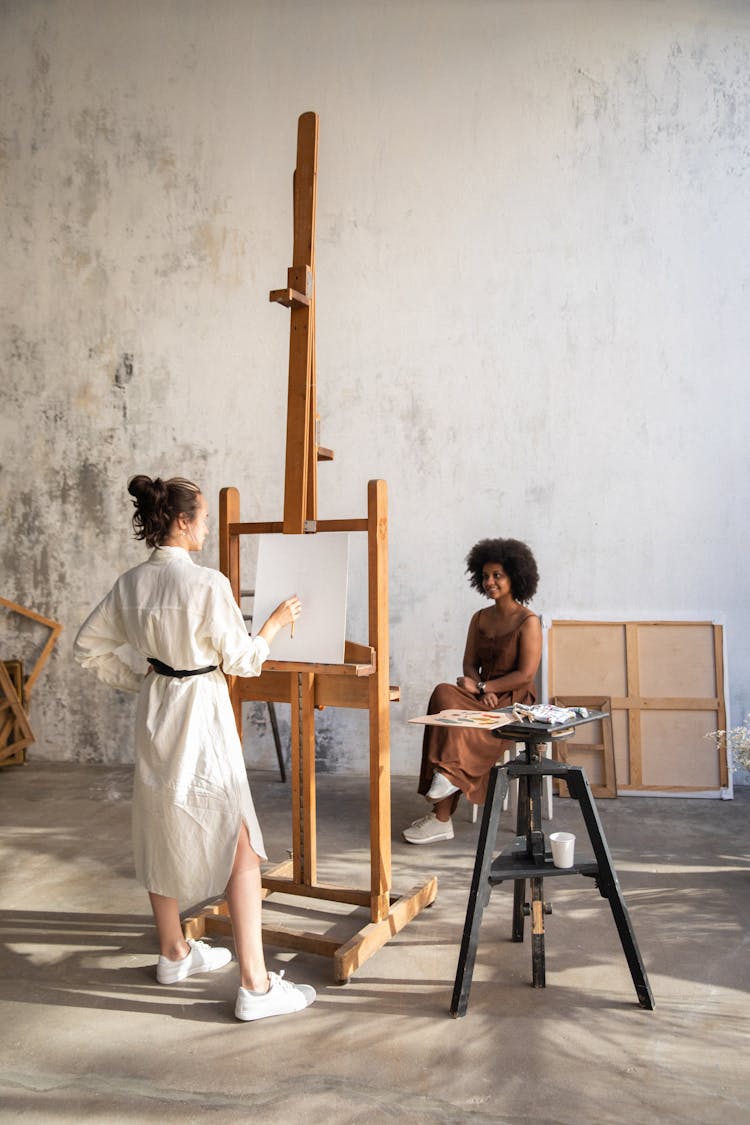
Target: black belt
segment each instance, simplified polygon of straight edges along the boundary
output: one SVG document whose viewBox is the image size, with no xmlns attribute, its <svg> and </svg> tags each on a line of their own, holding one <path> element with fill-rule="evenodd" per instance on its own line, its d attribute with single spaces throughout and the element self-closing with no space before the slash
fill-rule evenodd
<svg viewBox="0 0 750 1125">
<path fill-rule="evenodd" d="M 148 662 L 152 667 L 156 673 L 169 677 L 176 678 L 183 678 L 206 674 L 215 670 L 219 666 L 214 665 L 194 670 L 177 670 L 162 662 L 155 658 L 147 658 Z"/>
</svg>

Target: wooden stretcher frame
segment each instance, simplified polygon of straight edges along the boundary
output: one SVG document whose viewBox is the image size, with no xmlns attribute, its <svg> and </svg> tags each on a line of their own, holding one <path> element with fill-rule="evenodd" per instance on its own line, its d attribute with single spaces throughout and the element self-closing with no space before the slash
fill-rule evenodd
<svg viewBox="0 0 750 1125">
<path fill-rule="evenodd" d="M 60 623 L 4 597 L 0 597 L 0 605 L 9 611 L 42 625 L 50 631 L 48 636 L 28 675 L 24 679 L 21 661 L 0 661 L 0 763 L 7 765 L 24 763 L 26 748 L 36 740 L 27 715 L 31 692 L 63 628 Z M 18 674 L 22 679 L 20 692 L 17 681 Z"/>
<path fill-rule="evenodd" d="M 343 942 L 339 938 L 277 926 L 263 926 L 265 942 L 332 958 L 335 981 L 344 982 L 372 955 L 437 897 L 437 879 L 434 875 L 399 897 L 391 893 L 390 748 L 389 703 L 399 695 L 389 684 L 388 617 L 388 522 L 386 481 L 368 482 L 366 518 L 317 520 L 317 462 L 334 459 L 331 451 L 319 446 L 316 415 L 314 248 L 317 178 L 318 116 L 308 112 L 299 118 L 294 193 L 294 248 L 287 288 L 270 292 L 270 300 L 291 309 L 285 483 L 283 522 L 241 522 L 239 491 L 233 487 L 220 490 L 220 569 L 228 577 L 238 605 L 241 597 L 240 542 L 242 535 L 285 534 L 366 533 L 368 541 L 368 645 L 346 642 L 343 663 L 330 665 L 267 660 L 259 678 L 229 677 L 229 688 L 238 729 L 242 735 L 242 702 L 249 701 L 291 704 L 292 859 L 263 874 L 264 895 L 278 893 L 369 909 L 369 921 Z M 370 884 L 366 890 L 320 883 L 317 877 L 317 846 L 314 712 L 321 706 L 366 709 L 369 713 Z M 186 937 L 198 938 L 208 931 L 224 933 L 232 928 L 227 903 L 219 902 L 184 922 Z"/>
<path fill-rule="evenodd" d="M 25 759 L 25 749 L 36 740 L 26 714 L 22 665 L 20 661 L 0 661 L 0 765 L 22 764 Z"/>
<path fill-rule="evenodd" d="M 593 796 L 597 798 L 617 798 L 616 772 L 611 719 L 611 698 L 602 696 L 574 696 L 567 695 L 551 697 L 550 702 L 561 707 L 583 707 L 589 710 L 602 712 L 605 717 L 597 721 L 601 731 L 601 742 L 592 741 L 592 729 L 588 726 L 577 728 L 576 735 L 580 732 L 584 735 L 584 742 L 574 739 L 557 741 L 552 744 L 553 757 L 567 765 L 586 765 L 585 760 L 591 752 L 600 756 L 602 781 L 596 782 L 587 770 Z M 556 795 L 565 797 L 569 795 L 566 781 L 555 779 Z"/>
<path fill-rule="evenodd" d="M 0 605 L 11 611 L 36 622 L 44 626 L 50 630 L 50 634 L 46 641 L 29 674 L 26 678 L 24 688 L 27 702 L 32 689 L 62 630 L 63 626 L 59 623 L 34 611 L 20 605 L 4 597 L 0 597 Z"/>
<path fill-rule="evenodd" d="M 547 696 L 610 694 L 615 748 L 618 759 L 618 794 L 732 798 L 732 783 L 726 751 L 712 748 L 708 740 L 700 746 L 707 762 L 716 754 L 714 781 L 687 785 L 678 775 L 656 783 L 649 782 L 648 754 L 652 752 L 647 731 L 659 718 L 664 723 L 691 722 L 704 712 L 706 731 L 726 728 L 724 636 L 722 624 L 716 621 L 670 620 L 617 621 L 612 619 L 592 620 L 553 618 L 549 626 L 547 645 Z M 674 652 L 684 653 L 685 667 L 691 668 L 687 655 L 689 637 L 699 631 L 704 634 L 703 652 L 710 654 L 712 670 L 710 690 L 675 693 L 649 691 L 642 683 L 644 676 L 643 653 L 667 630 L 680 632 L 685 643 L 674 647 Z M 579 638 L 592 639 L 597 631 L 606 638 L 606 631 L 620 630 L 617 676 L 612 680 L 612 657 L 599 657 L 599 666 L 594 674 L 583 667 L 573 672 L 568 668 L 563 672 L 559 657 L 564 635 L 572 637 L 577 629 Z M 625 733 L 618 744 L 618 729 Z M 627 750 L 623 759 L 623 746 L 626 742 Z M 627 768 L 620 774 L 623 760 Z"/>
</svg>

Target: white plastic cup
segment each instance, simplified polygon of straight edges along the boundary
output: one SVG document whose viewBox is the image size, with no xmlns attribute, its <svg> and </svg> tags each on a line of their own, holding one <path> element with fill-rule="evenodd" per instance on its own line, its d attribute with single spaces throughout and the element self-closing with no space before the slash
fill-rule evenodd
<svg viewBox="0 0 750 1125">
<path fill-rule="evenodd" d="M 549 839 L 551 844 L 553 861 L 554 866 L 558 868 L 571 868 L 574 864 L 575 834 L 564 832 L 557 832 L 550 834 Z"/>
</svg>

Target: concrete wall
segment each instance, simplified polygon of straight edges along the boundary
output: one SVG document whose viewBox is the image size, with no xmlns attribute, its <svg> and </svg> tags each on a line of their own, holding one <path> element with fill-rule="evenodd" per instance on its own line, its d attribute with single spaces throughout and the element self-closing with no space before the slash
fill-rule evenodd
<svg viewBox="0 0 750 1125">
<path fill-rule="evenodd" d="M 129 760 L 134 703 L 87 678 L 70 660 L 74 629 L 120 571 L 144 557 L 130 537 L 126 480 L 135 472 L 188 475 L 201 482 L 214 507 L 222 484 L 241 488 L 244 519 L 279 518 L 282 506 L 288 316 L 266 296 L 284 282 L 291 255 L 291 183 L 298 113 L 314 108 L 321 117 L 318 236 L 318 367 L 322 440 L 337 456 L 319 471 L 321 517 L 363 515 L 367 479 L 386 477 L 391 499 L 391 680 L 401 683 L 403 703 L 392 708 L 394 772 L 415 772 L 420 736 L 404 720 L 423 709 L 433 682 L 458 675 L 468 615 L 482 603 L 464 582 L 468 546 L 484 535 L 517 535 L 535 548 L 543 577 L 535 606 L 541 612 L 725 619 L 734 720 L 750 708 L 750 623 L 744 570 L 749 542 L 746 401 L 748 372 L 750 5 L 726 0 L 569 0 L 67 0 L 0 3 L 2 214 L 2 592 L 63 622 L 66 630 L 38 687 L 33 715 L 40 757 Z M 362 716 L 327 711 L 321 716 L 319 752 L 328 768 L 363 772 L 368 758 Z M 254 762 L 274 763 L 263 712 L 248 723 Z M 366 591 L 354 567 L 350 636 L 364 641 Z M 215 535 L 203 560 L 218 563 Z"/>
</svg>

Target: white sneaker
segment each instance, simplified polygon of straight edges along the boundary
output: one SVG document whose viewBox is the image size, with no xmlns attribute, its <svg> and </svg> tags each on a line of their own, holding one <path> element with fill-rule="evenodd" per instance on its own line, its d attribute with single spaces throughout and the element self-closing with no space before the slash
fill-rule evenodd
<svg viewBox="0 0 750 1125">
<path fill-rule="evenodd" d="M 157 981 L 162 984 L 170 984 L 179 982 L 197 973 L 208 972 L 223 968 L 233 959 L 229 950 L 221 947 L 213 947 L 201 941 L 187 939 L 191 950 L 186 957 L 175 962 L 163 956 L 159 957 L 156 970 Z"/>
<path fill-rule="evenodd" d="M 429 800 L 441 800 L 459 791 L 459 787 L 450 782 L 444 775 L 436 771 L 434 774 L 430 788 L 426 795 Z"/>
<path fill-rule="evenodd" d="M 445 822 L 439 821 L 434 813 L 429 813 L 415 821 L 401 833 L 407 842 L 414 844 L 426 844 L 443 840 L 449 840 L 454 838 L 454 832 L 451 819 Z"/>
<path fill-rule="evenodd" d="M 316 998 L 315 989 L 307 985 L 297 985 L 283 979 L 284 971 L 278 974 L 269 972 L 269 990 L 263 993 L 256 992 L 240 987 L 236 998 L 235 1015 L 238 1020 L 250 1021 L 278 1015 L 287 1014 L 302 1010 L 313 1003 Z"/>
</svg>

